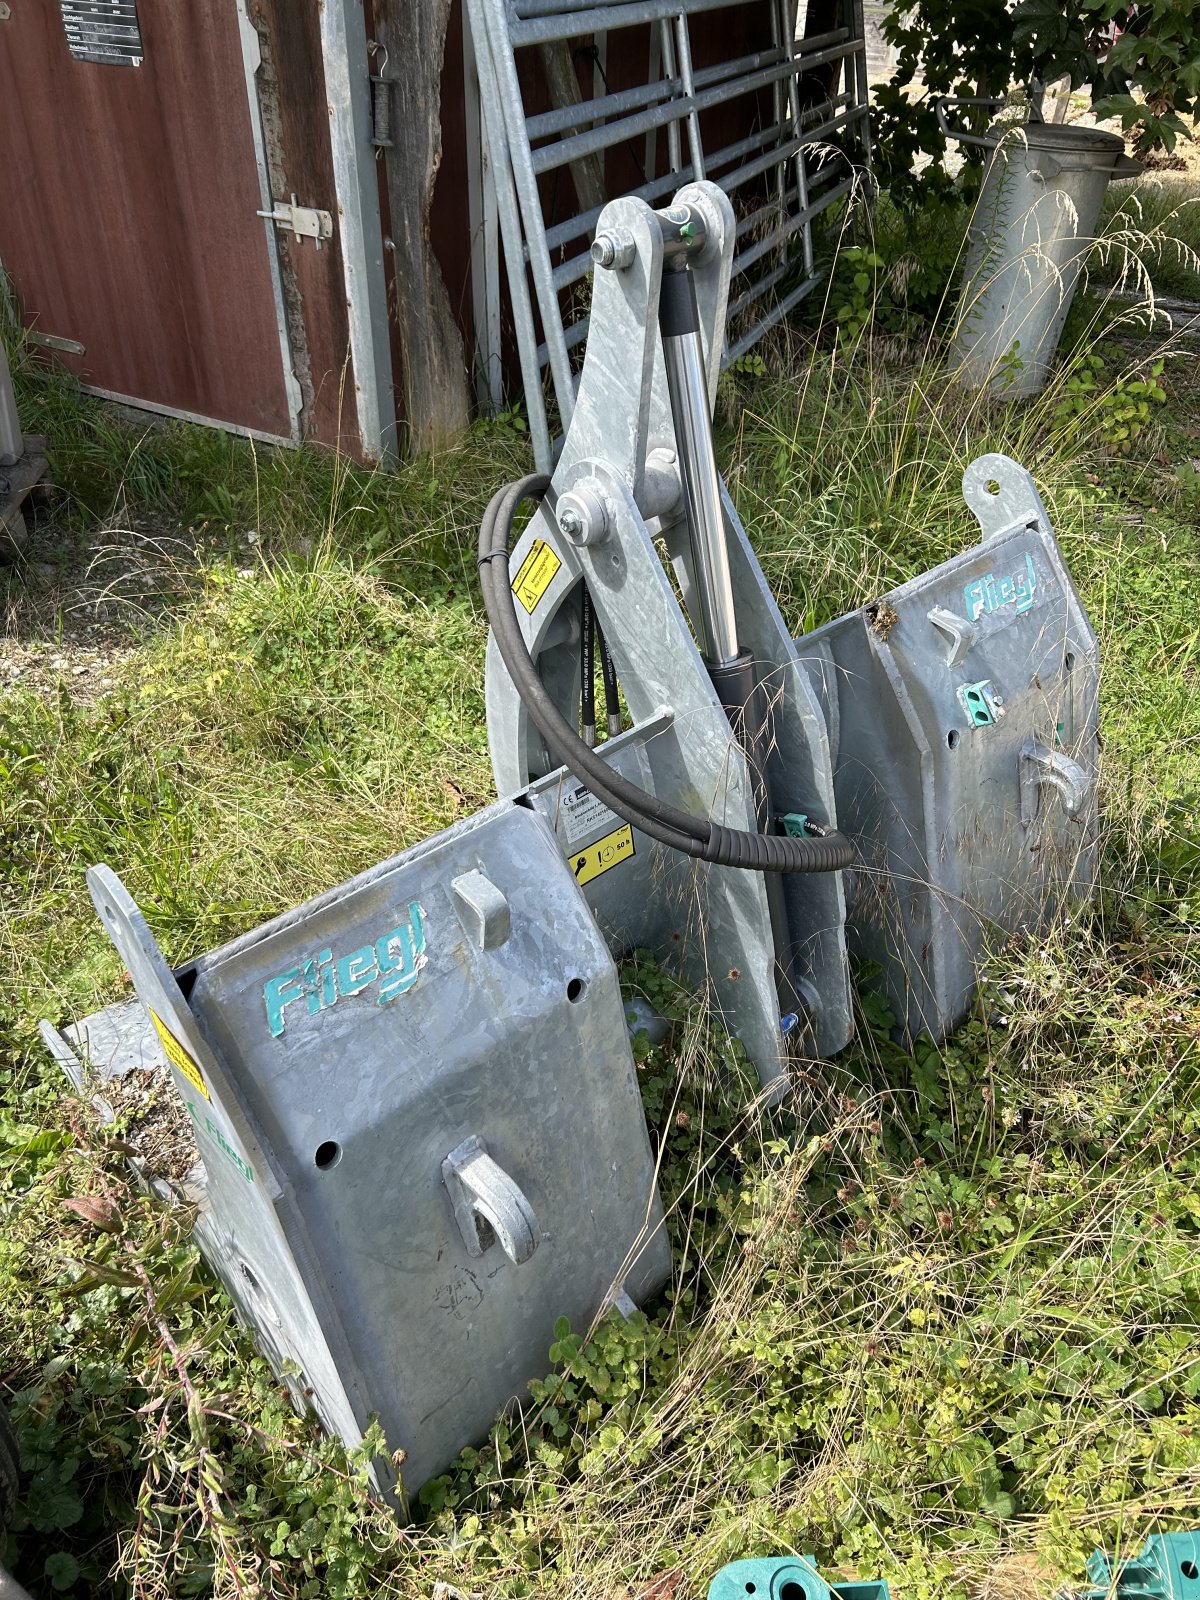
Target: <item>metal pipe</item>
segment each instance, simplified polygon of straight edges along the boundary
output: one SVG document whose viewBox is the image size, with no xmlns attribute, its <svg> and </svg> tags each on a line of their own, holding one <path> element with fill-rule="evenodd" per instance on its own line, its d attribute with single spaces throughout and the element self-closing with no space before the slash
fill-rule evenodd
<svg viewBox="0 0 1200 1600">
<path fill-rule="evenodd" d="M 847 57 L 862 49 L 861 42 L 853 41 L 821 52 L 803 63 L 797 58 L 770 66 L 743 78 L 720 82 L 712 87 L 688 93 L 683 97 L 541 147 L 531 153 L 532 170 L 539 174 L 562 167 L 579 158 L 616 145 L 654 128 L 684 120 L 688 123 L 690 137 L 693 127 L 698 128 L 698 113 L 752 93 L 796 72 Z M 681 66 L 681 75 L 685 80 L 691 71 Z M 693 171 L 697 170 L 693 149 Z"/>
<path fill-rule="evenodd" d="M 687 90 L 673 67 L 665 76 L 629 89 L 605 93 L 586 104 L 594 119 L 608 118 L 651 106 Z M 778 65 L 786 56 L 779 46 L 774 47 L 693 71 L 692 82 L 694 91 L 743 76 L 766 66 Z M 576 128 L 580 125 L 579 105 L 572 105 L 527 117 L 526 128 L 531 142 Z M 809 51 L 841 43 L 849 36 L 844 27 L 816 37 L 809 44 Z M 801 51 L 796 51 L 792 61 L 800 61 Z"/>
<path fill-rule="evenodd" d="M 575 398 L 574 378 L 563 337 L 556 291 L 553 286 L 549 252 L 544 244 L 545 225 L 536 175 L 527 157 L 528 147 L 524 125 L 525 111 L 509 34 L 505 0 L 475 0 L 476 14 L 488 38 L 495 96 L 509 149 L 509 166 L 517 195 L 524 236 L 529 248 L 529 264 L 548 350 L 548 358 L 564 433 L 569 426 Z M 541 404 L 540 394 L 525 387 L 528 405 Z M 520 252 L 519 233 L 514 239 L 515 250 Z M 498 143 L 491 140 L 489 130 L 489 142 L 498 154 Z M 510 269 L 510 291 L 516 281 Z"/>
<path fill-rule="evenodd" d="M 751 285 L 728 305 L 727 319 L 731 324 L 736 315 L 794 270 L 795 265 L 790 259 Z M 853 178 L 848 178 L 826 192 L 785 225 L 785 236 L 790 237 L 796 230 L 817 217 L 831 204 L 853 188 Z M 595 266 L 591 253 L 573 258 L 555 271 L 555 283 L 563 286 L 578 280 Z M 744 275 L 754 263 L 771 249 L 775 241 L 769 237 L 734 259 L 732 275 L 736 278 Z M 779 320 L 779 315 L 770 315 L 763 323 L 756 325 L 749 336 L 726 350 L 723 367 L 750 348 L 764 329 Z M 585 341 L 590 325 L 590 317 L 586 315 L 563 328 L 564 342 L 568 351 Z M 823 270 L 808 281 L 800 291 L 791 293 L 782 309 L 788 309 L 825 278 Z M 536 350 L 539 368 L 547 363 L 548 351 L 542 342 Z M 789 192 L 788 201 L 795 198 L 796 192 L 794 188 Z"/>
<path fill-rule="evenodd" d="M 751 151 L 762 150 L 775 135 L 774 128 L 759 129 L 749 136 L 723 147 L 708 157 L 707 166 L 709 176 L 728 192 L 793 156 L 796 151 L 866 114 L 862 107 L 841 108 L 845 96 L 838 96 L 834 101 L 804 111 L 799 121 L 806 130 L 795 139 L 733 170 L 723 171 Z M 546 244 L 551 251 L 576 238 L 590 240 L 603 207 L 596 207 L 567 218 L 545 230 Z M 652 205 L 664 196 L 675 191 L 695 176 L 689 165 L 679 170 L 672 170 L 628 192 L 630 196 L 643 199 Z M 814 127 L 804 126 L 829 109 L 837 114 Z M 577 259 L 583 263 L 580 277 L 590 270 L 590 255 L 586 249 Z M 678 132 L 678 122 L 672 126 Z"/>
<path fill-rule="evenodd" d="M 729 667 L 739 656 L 738 634 L 718 473 L 714 451 L 704 352 L 700 332 L 694 281 L 690 272 L 681 267 L 664 271 L 660 299 L 660 320 L 668 389 L 682 480 L 685 517 L 691 549 L 695 594 L 699 615 L 693 618 L 708 666 L 715 668 Z"/>
<path fill-rule="evenodd" d="M 670 20 L 680 15 L 692 15 L 720 9 L 730 4 L 730 0 L 607 0 L 599 5 L 594 0 L 522 0 L 513 8 L 512 37 L 516 46 L 563 38 L 572 38 L 607 29 L 611 30 Z"/>
<path fill-rule="evenodd" d="M 668 78 L 677 78 L 677 65 L 672 24 L 665 16 L 659 23 L 664 72 Z M 683 166 L 682 151 L 678 121 L 667 125 L 668 155 L 668 165 L 671 172 L 681 173 Z M 696 176 L 689 167 L 689 178 Z"/>
<path fill-rule="evenodd" d="M 675 19 L 675 40 L 678 62 L 678 69 L 682 87 L 682 103 L 688 104 L 687 125 L 691 166 L 698 180 L 703 180 L 705 176 L 703 144 L 701 138 L 691 55 L 687 15 L 681 11 Z"/>
<path fill-rule="evenodd" d="M 541 471 L 552 470 L 553 452 L 541 389 L 541 367 L 549 356 L 537 348 L 533 312 L 520 242 L 519 201 L 512 178 L 516 163 L 512 155 L 499 94 L 493 42 L 488 29 L 483 0 L 466 0 L 470 26 L 481 64 L 486 61 L 492 69 L 479 72 L 480 101 L 495 187 L 520 364 L 536 464 Z"/>
</svg>

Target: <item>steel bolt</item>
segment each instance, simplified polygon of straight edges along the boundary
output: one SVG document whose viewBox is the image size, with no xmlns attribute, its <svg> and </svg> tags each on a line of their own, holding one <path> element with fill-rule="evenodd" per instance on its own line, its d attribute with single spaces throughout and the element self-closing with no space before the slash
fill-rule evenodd
<svg viewBox="0 0 1200 1600">
<path fill-rule="evenodd" d="M 581 486 L 560 496 L 557 508 L 557 518 L 559 531 L 575 545 L 586 545 L 600 543 L 606 538 L 610 530 L 608 509 L 602 496 L 590 487 Z"/>
<path fill-rule="evenodd" d="M 636 250 L 632 239 L 624 233 L 618 231 L 598 234 L 592 243 L 591 254 L 593 261 L 602 268 L 614 270 L 622 270 L 628 267 L 635 258 Z"/>
</svg>

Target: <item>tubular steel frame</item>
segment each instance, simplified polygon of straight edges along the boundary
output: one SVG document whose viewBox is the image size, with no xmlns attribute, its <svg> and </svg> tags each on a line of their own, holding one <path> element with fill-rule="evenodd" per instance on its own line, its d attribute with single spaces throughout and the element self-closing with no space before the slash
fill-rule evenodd
<svg viewBox="0 0 1200 1600">
<path fill-rule="evenodd" d="M 466 0 L 491 177 L 494 186 L 534 453 L 540 470 L 550 470 L 554 457 L 541 379 L 549 371 L 562 429 L 570 425 L 578 376 L 576 352 L 588 335 L 588 314 L 565 312 L 561 296 L 591 272 L 590 244 L 600 206 L 548 223 L 538 185 L 541 176 L 645 137 L 647 181 L 632 193 L 652 205 L 662 203 L 687 181 L 710 179 L 734 198 L 738 214 L 733 296 L 723 366 L 745 353 L 824 278 L 814 259 L 812 224 L 826 209 L 851 191 L 854 181 L 851 163 L 828 143 L 840 133 L 858 140 L 865 164 L 870 157 L 862 0 L 847 0 L 848 25 L 797 40 L 795 0 Z M 651 33 L 646 83 L 528 116 L 516 64 L 518 50 L 595 34 L 600 45 L 616 30 L 649 24 Z M 689 20 L 697 13 L 767 6 L 773 42 L 770 48 L 693 70 Z M 772 119 L 765 127 L 713 152 L 703 148 L 701 113 L 766 88 L 772 92 Z M 802 106 L 799 80 L 817 67 L 833 65 L 840 80 L 820 105 Z M 666 129 L 668 171 L 654 172 L 656 135 Z M 766 177 L 770 191 L 737 201 L 738 190 Z M 498 352 L 480 348 L 481 360 L 493 368 Z"/>
</svg>

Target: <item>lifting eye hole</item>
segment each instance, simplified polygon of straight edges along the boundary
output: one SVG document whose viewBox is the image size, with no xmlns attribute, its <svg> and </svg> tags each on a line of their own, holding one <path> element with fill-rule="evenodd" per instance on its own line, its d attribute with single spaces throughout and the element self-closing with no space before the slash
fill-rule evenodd
<svg viewBox="0 0 1200 1600">
<path fill-rule="evenodd" d="M 572 1003 L 577 1003 L 584 997 L 587 987 L 586 980 L 576 977 L 569 980 L 566 989 L 567 1000 Z"/>
<path fill-rule="evenodd" d="M 952 729 L 947 736 L 947 745 L 949 749 L 954 750 L 958 747 L 960 740 L 960 735 L 958 729 Z"/>
<path fill-rule="evenodd" d="M 327 1170 L 337 1165 L 341 1158 L 342 1153 L 341 1146 L 336 1141 L 328 1140 L 319 1144 L 314 1155 L 314 1163 L 320 1170 Z"/>
<path fill-rule="evenodd" d="M 1184 1577 L 1190 1580 L 1195 1580 L 1200 1574 L 1200 1568 L 1194 1560 L 1188 1559 L 1181 1562 L 1181 1571 Z"/>
<path fill-rule="evenodd" d="M 1075 666 L 1075 655 L 1071 652 L 1067 652 L 1064 659 L 1065 670 L 1069 673 L 1073 671 Z"/>
<path fill-rule="evenodd" d="M 999 481 L 993 478 L 989 480 L 986 485 L 986 490 L 988 494 L 994 497 L 998 497 L 1001 492 L 1001 487 Z M 799 1597 L 787 1596 L 785 1595 L 784 1600 L 799 1600 Z"/>
</svg>

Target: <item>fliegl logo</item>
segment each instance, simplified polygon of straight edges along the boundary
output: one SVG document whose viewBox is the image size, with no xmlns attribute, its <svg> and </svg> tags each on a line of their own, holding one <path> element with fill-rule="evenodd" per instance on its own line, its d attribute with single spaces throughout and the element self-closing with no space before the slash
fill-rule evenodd
<svg viewBox="0 0 1200 1600">
<path fill-rule="evenodd" d="M 333 949 L 326 949 L 265 982 L 263 993 L 269 1030 L 275 1038 L 285 1033 L 287 1008 L 303 1000 L 310 1017 L 332 1007 L 340 1000 L 356 995 L 378 982 L 377 1003 L 382 1005 L 413 987 L 427 959 L 422 907 L 414 901 L 408 907 L 408 920 L 378 939 L 334 960 Z"/>
<path fill-rule="evenodd" d="M 1031 553 L 1025 552 L 1025 570 L 998 578 L 992 573 L 973 580 L 964 587 L 967 620 L 974 622 L 983 614 L 990 614 L 1012 605 L 1017 613 L 1022 613 L 1032 606 L 1037 585 L 1035 570 Z"/>
</svg>

